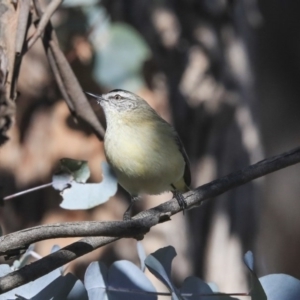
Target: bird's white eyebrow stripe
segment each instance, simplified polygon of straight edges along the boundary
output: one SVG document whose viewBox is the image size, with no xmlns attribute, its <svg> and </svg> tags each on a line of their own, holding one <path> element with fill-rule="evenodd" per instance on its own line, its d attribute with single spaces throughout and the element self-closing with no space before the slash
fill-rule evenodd
<svg viewBox="0 0 300 300">
<path fill-rule="evenodd" d="M 109 93 L 109 97 L 115 97 L 113 96 L 120 95 L 122 97 L 127 98 L 129 95 L 129 93 L 124 91 L 117 91 Z"/>
</svg>

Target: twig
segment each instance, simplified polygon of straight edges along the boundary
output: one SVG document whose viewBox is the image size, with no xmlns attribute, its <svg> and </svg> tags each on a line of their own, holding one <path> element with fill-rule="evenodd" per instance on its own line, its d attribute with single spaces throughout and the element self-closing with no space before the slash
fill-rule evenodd
<svg viewBox="0 0 300 300">
<path fill-rule="evenodd" d="M 43 33 L 50 19 L 53 14 L 57 9 L 59 7 L 63 0 L 52 0 L 48 6 L 47 7 L 41 18 L 40 22 L 39 22 L 35 32 L 32 37 L 31 37 L 27 43 L 27 49 L 28 51 Z"/>
<path fill-rule="evenodd" d="M 92 126 L 99 139 L 103 139 L 105 131 L 104 130 L 87 100 L 80 86 L 78 81 L 73 72 L 68 62 L 63 54 L 53 39 L 49 43 L 51 50 L 63 82 L 65 88 L 71 100 L 73 105 L 76 112 L 76 116 L 82 119 Z"/>
<path fill-rule="evenodd" d="M 46 25 L 45 32 L 45 36 L 42 41 L 46 52 L 49 63 L 62 96 L 66 102 L 68 107 L 70 111 L 73 116 L 77 114 L 76 113 L 74 109 L 74 106 L 65 88 L 60 74 L 51 50 L 48 40 L 49 40 L 48 36 L 52 36 L 56 41 L 57 39 L 55 33 L 53 30 L 50 20 Z M 42 16 L 43 12 L 40 4 L 38 0 L 34 0 L 33 2 L 35 7 L 36 13 L 38 16 Z"/>
<path fill-rule="evenodd" d="M 73 115 L 80 118 L 90 125 L 99 139 L 103 141 L 104 130 L 91 107 L 82 91 L 82 89 L 69 64 L 58 45 L 56 36 L 54 31 L 52 28 L 50 20 L 46 27 L 43 42 L 48 58 L 51 67 L 61 92 L 70 110 Z M 36 11 L 40 18 L 42 15 L 42 11 L 40 6 L 38 0 L 34 0 Z"/>
<path fill-rule="evenodd" d="M 11 195 L 7 196 L 3 198 L 4 201 L 16 198 L 17 197 L 24 195 L 28 193 L 30 193 L 37 190 L 44 189 L 44 188 L 52 186 L 52 182 L 50 183 L 44 184 L 39 186 L 28 189 Z"/>
<path fill-rule="evenodd" d="M 20 55 L 22 51 L 24 45 L 24 41 L 26 37 L 28 27 L 28 23 L 30 8 L 30 0 L 22 0 L 24 1 L 19 1 L 20 9 L 18 21 L 17 31 L 16 34 L 16 43 L 15 50 L 17 55 Z"/>
<path fill-rule="evenodd" d="M 15 54 L 14 66 L 13 71 L 11 84 L 10 91 L 10 98 L 15 100 L 16 96 L 16 88 L 21 64 L 22 56 L 22 51 L 24 48 L 24 41 L 26 37 L 28 28 L 30 12 L 30 0 L 22 0 L 24 1 L 19 1 L 19 13 L 17 29 L 16 33 Z"/>
<path fill-rule="evenodd" d="M 47 52 L 47 57 L 55 79 L 63 98 L 64 98 L 70 111 L 73 116 L 76 115 L 76 114 L 73 103 L 72 102 L 66 90 L 64 85 L 59 71 L 52 53 L 51 49 L 49 48 Z"/>
<path fill-rule="evenodd" d="M 36 279 L 69 262 L 100 247 L 104 246 L 125 236 L 129 236 L 132 234 L 124 230 L 124 235 L 117 238 L 109 237 L 87 237 L 43 258 L 7 275 L 0 278 L 0 294 Z M 229 175 L 213 181 L 185 194 L 184 195 L 189 208 L 193 206 L 199 205 L 205 200 L 219 195 L 231 189 L 278 170 L 300 162 L 300 147 L 292 150 L 262 161 L 236 172 L 231 173 Z M 154 208 L 140 213 L 134 217 L 132 221 L 119 222 L 117 226 L 122 223 L 127 224 L 134 224 L 138 227 L 146 218 L 153 219 L 155 224 L 155 217 L 159 215 L 159 222 L 166 220 L 170 216 L 179 212 L 180 208 L 176 200 L 174 198 Z M 1 247 L 5 240 L 9 235 L 2 237 Z M 109 233 L 113 235 L 113 231 L 118 229 L 109 228 L 103 230 L 113 230 Z M 135 220 L 138 221 L 135 223 L 129 223 Z M 53 229 L 53 232 L 60 229 Z M 21 240 L 19 245 L 23 245 Z M 14 236 L 17 237 L 17 232 Z M 42 236 L 39 240 L 43 239 Z"/>
</svg>

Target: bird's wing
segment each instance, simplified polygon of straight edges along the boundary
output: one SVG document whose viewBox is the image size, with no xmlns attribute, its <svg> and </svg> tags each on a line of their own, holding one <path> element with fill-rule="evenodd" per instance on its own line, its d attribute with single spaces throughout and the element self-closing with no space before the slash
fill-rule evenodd
<svg viewBox="0 0 300 300">
<path fill-rule="evenodd" d="M 180 138 L 176 132 L 175 133 L 175 139 L 181 153 L 182 153 L 185 163 L 184 178 L 185 184 L 186 182 L 187 187 L 189 187 L 191 183 L 191 177 L 190 164 L 189 159 L 186 152 L 184 147 L 180 139 Z"/>
<path fill-rule="evenodd" d="M 183 156 L 185 163 L 185 167 L 184 174 L 183 179 L 184 177 L 184 181 L 187 187 L 189 187 L 191 183 L 191 177 L 190 164 L 189 159 L 186 152 L 181 140 L 173 126 L 172 126 L 157 114 L 155 110 L 153 110 L 154 114 L 157 116 L 157 120 L 158 120 L 163 123 L 168 125 L 165 127 L 170 129 L 173 133 L 175 140 L 176 144 L 177 144 L 180 151 Z"/>
</svg>

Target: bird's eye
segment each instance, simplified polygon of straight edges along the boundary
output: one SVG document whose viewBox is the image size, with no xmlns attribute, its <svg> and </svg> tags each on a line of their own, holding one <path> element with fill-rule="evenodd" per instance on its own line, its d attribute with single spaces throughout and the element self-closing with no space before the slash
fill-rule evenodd
<svg viewBox="0 0 300 300">
<path fill-rule="evenodd" d="M 120 100 L 121 98 L 121 96 L 117 94 L 118 95 L 116 95 L 113 97 L 117 100 Z"/>
</svg>

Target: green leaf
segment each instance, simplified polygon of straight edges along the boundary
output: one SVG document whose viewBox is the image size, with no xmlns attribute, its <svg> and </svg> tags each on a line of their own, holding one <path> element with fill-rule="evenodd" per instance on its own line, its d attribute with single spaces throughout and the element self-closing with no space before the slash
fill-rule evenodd
<svg viewBox="0 0 300 300">
<path fill-rule="evenodd" d="M 70 187 L 71 182 L 76 181 L 74 182 L 84 183 L 88 179 L 90 175 L 90 171 L 88 166 L 87 161 L 84 161 L 67 158 L 64 158 L 59 161 L 59 164 L 56 173 L 53 175 L 52 180 L 52 184 L 53 188 L 57 190 L 62 191 L 67 188 Z"/>
<path fill-rule="evenodd" d="M 60 160 L 59 170 L 58 173 L 67 173 L 73 176 L 73 177 L 76 182 L 86 182 L 86 181 L 90 176 L 90 172 L 87 161 L 71 159 L 69 158 L 64 158 Z"/>
</svg>

